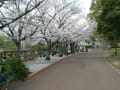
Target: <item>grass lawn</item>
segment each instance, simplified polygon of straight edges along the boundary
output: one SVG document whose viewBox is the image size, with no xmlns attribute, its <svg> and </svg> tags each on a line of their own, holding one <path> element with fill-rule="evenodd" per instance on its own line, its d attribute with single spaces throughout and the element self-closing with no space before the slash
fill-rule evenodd
<svg viewBox="0 0 120 90">
<path fill-rule="evenodd" d="M 115 51 L 114 48 L 108 50 L 108 55 L 113 57 L 116 56 L 120 56 L 120 48 L 117 48 L 117 55 L 115 55 Z"/>
<path fill-rule="evenodd" d="M 108 57 L 111 64 L 117 68 L 120 69 L 120 48 L 117 48 L 117 52 L 118 54 L 116 56 L 113 48 L 108 50 L 107 51 L 107 57 Z"/>
</svg>

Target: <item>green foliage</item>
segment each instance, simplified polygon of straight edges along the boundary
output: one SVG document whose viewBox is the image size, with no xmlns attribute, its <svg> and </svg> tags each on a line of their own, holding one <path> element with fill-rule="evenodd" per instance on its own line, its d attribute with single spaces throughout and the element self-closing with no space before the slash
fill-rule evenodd
<svg viewBox="0 0 120 90">
<path fill-rule="evenodd" d="M 0 58 L 0 62 L 2 62 L 3 61 L 1 57 Z"/>
<path fill-rule="evenodd" d="M 120 31 L 119 27 L 120 21 L 120 0 L 93 0 L 92 6 L 91 7 L 91 11 L 90 15 L 91 19 L 94 19 L 97 23 L 98 27 L 97 25 L 97 31 L 98 33 L 103 35 L 108 42 L 112 42 L 116 44 L 114 44 L 115 46 L 113 47 L 116 47 L 117 43 L 119 43 L 120 39 Z"/>
<path fill-rule="evenodd" d="M 17 58 L 14 58 L 8 61 L 7 62 L 6 64 L 2 66 L 1 71 L 4 72 L 8 70 L 12 70 L 15 74 L 16 75 L 15 80 L 23 80 L 27 77 L 29 73 L 29 69 L 27 68 L 26 67 L 23 63 L 21 59 Z"/>
<path fill-rule="evenodd" d="M 91 9 L 92 13 L 90 14 L 91 16 L 92 17 L 96 20 L 98 24 L 98 29 L 97 27 L 98 32 L 103 34 L 106 35 L 107 38 L 110 39 L 115 39 L 112 37 L 118 37 L 119 35 L 117 34 L 119 31 L 120 15 L 120 0 L 96 0 L 96 3 L 93 2 Z"/>
<path fill-rule="evenodd" d="M 46 45 L 42 43 L 38 43 L 38 44 L 33 46 L 33 48 L 39 50 L 37 51 L 42 51 L 47 50 L 47 46 Z"/>
<path fill-rule="evenodd" d="M 14 43 L 15 42 L 11 42 L 13 41 L 8 37 L 4 35 L 0 35 L 0 47 L 1 47 L 5 50 L 15 50 L 16 48 L 16 47 Z"/>
<path fill-rule="evenodd" d="M 110 48 L 108 51 L 109 56 L 116 56 L 115 53 L 115 49 L 114 48 Z M 120 48 L 117 48 L 117 56 L 120 56 Z"/>
<path fill-rule="evenodd" d="M 91 42 L 95 42 L 96 40 L 95 36 L 91 35 L 90 38 Z"/>
<path fill-rule="evenodd" d="M 3 76 L 4 77 L 0 78 L 0 83 L 4 82 L 7 83 L 11 81 L 15 80 L 15 74 L 11 71 L 8 69 L 10 68 L 8 64 L 6 67 L 3 68 L 8 70 L 5 72 L 1 72 Z"/>
<path fill-rule="evenodd" d="M 52 49 L 54 51 L 58 54 L 59 57 L 62 57 L 64 53 L 64 46 L 63 48 L 62 43 L 57 43 L 59 44 L 55 44 Z"/>
<path fill-rule="evenodd" d="M 101 41 L 104 40 L 104 35 L 99 33 L 96 31 L 94 31 L 90 37 L 91 44 L 92 43 L 93 43 L 97 41 Z M 90 44 L 90 43 L 89 42 L 89 44 Z"/>
<path fill-rule="evenodd" d="M 93 46 L 91 45 L 87 45 L 84 47 L 89 48 L 93 48 Z"/>
</svg>

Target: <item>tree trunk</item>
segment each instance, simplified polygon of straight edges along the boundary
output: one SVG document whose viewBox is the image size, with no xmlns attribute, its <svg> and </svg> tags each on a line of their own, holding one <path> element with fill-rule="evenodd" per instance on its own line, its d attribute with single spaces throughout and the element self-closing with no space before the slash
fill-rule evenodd
<svg viewBox="0 0 120 90">
<path fill-rule="evenodd" d="M 68 52 L 68 45 L 66 41 L 64 44 L 64 48 L 63 51 L 64 49 L 64 54 L 67 54 Z"/>
<path fill-rule="evenodd" d="M 117 49 L 116 44 L 114 48 L 115 55 L 117 55 Z"/>
<path fill-rule="evenodd" d="M 71 55 L 72 53 L 73 55 L 75 47 L 74 46 L 74 42 L 70 44 Z"/>
<path fill-rule="evenodd" d="M 21 44 L 22 43 L 18 42 L 16 44 L 17 51 L 16 54 L 19 59 L 21 56 Z"/>
<path fill-rule="evenodd" d="M 50 56 L 51 50 L 49 47 L 46 53 L 46 60 L 51 60 Z"/>
<path fill-rule="evenodd" d="M 117 41 L 115 35 L 114 37 L 114 47 L 115 55 L 117 55 Z"/>
<path fill-rule="evenodd" d="M 70 54 L 72 54 L 72 43 L 70 43 Z"/>
</svg>

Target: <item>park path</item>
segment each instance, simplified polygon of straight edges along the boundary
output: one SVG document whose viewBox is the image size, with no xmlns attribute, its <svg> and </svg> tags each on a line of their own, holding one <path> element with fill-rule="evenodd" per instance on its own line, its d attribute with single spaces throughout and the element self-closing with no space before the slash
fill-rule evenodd
<svg viewBox="0 0 120 90">
<path fill-rule="evenodd" d="M 66 58 L 60 63 L 39 74 L 29 80 L 25 81 L 22 85 L 16 88 L 15 90 L 120 90 L 120 74 L 113 69 L 111 65 L 107 63 L 105 57 L 104 59 L 104 54 L 102 50 L 93 50 L 87 53 L 78 53 L 69 57 Z"/>
</svg>

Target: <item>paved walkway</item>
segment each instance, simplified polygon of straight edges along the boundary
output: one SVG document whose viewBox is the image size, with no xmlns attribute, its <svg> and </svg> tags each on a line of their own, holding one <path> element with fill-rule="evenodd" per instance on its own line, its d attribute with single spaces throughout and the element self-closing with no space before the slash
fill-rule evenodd
<svg viewBox="0 0 120 90">
<path fill-rule="evenodd" d="M 34 77 L 29 80 L 25 81 L 22 85 L 17 88 L 16 90 L 120 90 L 120 74 L 113 69 L 112 66 L 107 63 L 104 57 L 103 52 L 104 51 L 93 50 L 93 51 L 86 53 L 79 53 L 69 57 L 65 59 L 60 63 L 50 68 L 42 73 L 41 73 Z"/>
<path fill-rule="evenodd" d="M 46 67 L 47 66 L 48 66 L 53 63 L 58 61 L 63 58 L 67 56 L 60 57 L 56 55 L 57 56 L 51 56 L 51 60 L 45 60 L 45 58 L 43 57 L 39 58 L 41 57 L 39 57 L 34 60 L 32 60 L 24 62 L 24 63 L 27 67 L 28 69 L 29 67 L 30 72 L 36 72 L 36 71 Z"/>
</svg>

